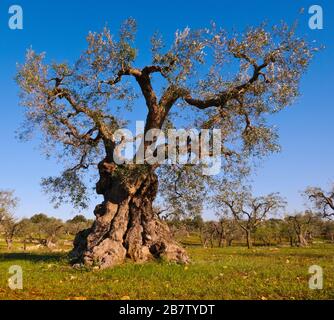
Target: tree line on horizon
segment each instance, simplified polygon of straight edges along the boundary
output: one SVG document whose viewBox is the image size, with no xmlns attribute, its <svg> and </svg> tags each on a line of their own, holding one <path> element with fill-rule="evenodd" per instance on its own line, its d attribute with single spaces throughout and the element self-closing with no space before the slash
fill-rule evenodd
<svg viewBox="0 0 334 320">
<path fill-rule="evenodd" d="M 196 235 L 204 247 L 219 247 L 232 246 L 232 243 L 245 244 L 248 248 L 252 248 L 254 244 L 266 246 L 288 244 L 292 246 L 302 247 L 310 245 L 316 241 L 325 241 L 334 243 L 334 223 L 331 219 L 334 215 L 334 190 L 326 192 L 319 188 L 308 188 L 304 193 L 313 205 L 312 210 L 290 214 L 285 211 L 286 202 L 277 192 L 264 196 L 254 197 L 250 188 L 223 183 L 223 187 L 211 199 L 212 208 L 216 211 L 217 220 L 204 221 L 201 215 L 195 210 L 192 216 L 179 214 L 181 209 L 175 202 L 174 211 L 169 206 L 169 213 L 155 206 L 155 214 L 162 220 L 167 222 L 172 233 L 177 239 L 185 240 L 192 234 Z M 79 214 L 66 221 L 40 213 L 28 218 L 17 219 L 13 213 L 18 201 L 13 191 L 0 190 L 0 234 L 6 242 L 8 251 L 12 249 L 14 239 L 21 242 L 25 251 L 28 244 L 36 244 L 50 249 L 55 248 L 60 240 L 73 240 L 76 234 L 92 227 L 93 221 Z"/>
<path fill-rule="evenodd" d="M 19 219 L 13 214 L 13 210 L 16 206 L 18 199 L 13 196 L 13 191 L 0 191 L 0 236 L 5 240 L 8 250 L 12 250 L 14 240 L 17 240 L 22 243 L 23 250 L 26 250 L 28 244 L 34 244 L 51 249 L 56 247 L 60 239 L 66 240 L 72 240 L 75 235 L 82 230 L 91 227 L 93 220 L 89 220 L 83 215 L 79 214 L 66 221 L 55 217 L 49 216 L 43 213 L 39 213 L 34 215 L 29 218 L 23 218 Z"/>
</svg>

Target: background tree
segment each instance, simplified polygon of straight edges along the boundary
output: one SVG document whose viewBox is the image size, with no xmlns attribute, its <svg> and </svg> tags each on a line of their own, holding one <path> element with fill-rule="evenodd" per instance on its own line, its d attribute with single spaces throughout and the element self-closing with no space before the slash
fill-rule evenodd
<svg viewBox="0 0 334 320">
<path fill-rule="evenodd" d="M 223 183 L 218 193 L 214 198 L 215 206 L 223 212 L 228 212 L 235 220 L 245 233 L 248 248 L 252 248 L 252 235 L 256 229 L 267 217 L 275 214 L 285 206 L 285 202 L 278 193 L 273 193 L 266 196 L 254 197 L 248 187 L 239 187 L 235 184 L 227 183 Z"/>
<path fill-rule="evenodd" d="M 12 248 L 13 238 L 17 229 L 17 223 L 15 218 L 13 212 L 16 207 L 18 203 L 18 199 L 14 195 L 14 191 L 0 190 L 0 230 L 4 235 L 8 250 Z"/>
<path fill-rule="evenodd" d="M 258 239 L 263 242 L 264 245 L 269 246 L 270 246 L 275 243 L 275 244 L 279 244 L 282 242 L 281 235 L 281 228 L 282 220 L 278 219 L 274 219 L 272 218 L 265 221 L 257 228 L 256 229 L 255 235 L 256 239 Z"/>
<path fill-rule="evenodd" d="M 334 217 L 334 186 L 333 186 L 331 191 L 327 192 L 318 187 L 309 187 L 305 192 L 306 195 L 313 205 L 315 210 L 317 210 L 322 217 L 330 219 Z"/>
<path fill-rule="evenodd" d="M 49 222 L 49 217 L 45 214 L 41 213 L 33 215 L 30 219 L 30 221 L 33 225 L 35 233 L 38 238 L 38 241 L 42 244 L 46 244 L 45 237 L 45 227 L 48 222 Z"/>
<path fill-rule="evenodd" d="M 70 235 L 75 235 L 79 233 L 79 232 L 88 228 L 92 225 L 92 221 L 89 220 L 84 217 L 86 216 L 81 215 L 77 215 L 71 219 L 66 221 L 65 228 L 66 232 Z"/>
<path fill-rule="evenodd" d="M 50 248 L 55 246 L 59 236 L 64 230 L 64 226 L 63 222 L 59 219 L 53 217 L 49 217 L 42 213 L 41 214 L 37 214 L 31 217 L 30 220 L 34 225 L 36 229 L 40 243 Z"/>
<path fill-rule="evenodd" d="M 216 207 L 216 214 L 219 219 L 218 221 L 213 221 L 212 224 L 211 231 L 210 229 L 207 231 L 211 232 L 213 237 L 215 237 L 219 247 L 231 246 L 233 241 L 237 239 L 241 240 L 242 237 L 240 233 L 240 228 L 236 222 L 234 218 L 231 218 L 228 211 L 222 212 L 222 207 Z"/>
<path fill-rule="evenodd" d="M 321 236 L 327 240 L 328 240 L 333 243 L 334 243 L 334 221 L 323 221 L 323 222 L 321 230 Z"/>
<path fill-rule="evenodd" d="M 287 217 L 287 219 L 290 223 L 294 231 L 297 238 L 297 245 L 301 247 L 307 246 L 309 242 L 310 238 L 310 234 L 312 229 L 312 223 L 315 219 L 315 215 L 310 212 L 307 212 L 303 214 L 300 213 L 290 216 Z"/>
<path fill-rule="evenodd" d="M 56 245 L 61 234 L 63 234 L 64 229 L 64 225 L 62 221 L 60 219 L 54 218 L 49 218 L 49 219 L 48 223 L 44 226 L 45 230 L 44 229 L 46 236 L 46 246 L 49 248 L 56 246 Z"/>
<path fill-rule="evenodd" d="M 1 227 L 3 228 L 1 228 L 4 235 L 7 246 L 7 249 L 10 250 L 12 249 L 13 241 L 13 239 L 16 234 L 17 233 L 19 224 L 17 222 L 13 216 L 7 216 L 2 222 Z"/>
<path fill-rule="evenodd" d="M 281 237 L 287 240 L 288 240 L 289 243 L 291 247 L 292 247 L 297 244 L 296 233 L 294 227 L 289 218 L 289 216 L 286 216 L 283 220 L 280 227 L 280 233 Z"/>
<path fill-rule="evenodd" d="M 224 234 L 223 235 L 223 239 L 219 241 L 219 245 L 222 246 L 222 245 L 226 246 L 232 246 L 232 242 L 236 240 L 241 240 L 242 238 L 242 231 L 236 222 L 235 219 L 227 218 L 221 218 L 219 222 L 219 225 L 221 230 L 220 235 Z"/>
<path fill-rule="evenodd" d="M 214 247 L 215 241 L 216 240 L 219 238 L 219 234 L 217 228 L 217 222 L 215 221 L 206 221 L 208 222 L 204 222 L 199 231 L 200 233 L 200 237 L 203 247 L 208 247 L 209 244 L 212 249 Z"/>
<path fill-rule="evenodd" d="M 158 150 L 158 138 L 151 141 L 141 139 L 137 154 L 132 158 L 143 160 L 141 165 L 128 162 L 120 165 L 114 160 L 118 145 L 123 144 L 125 139 L 117 140 L 113 133 L 125 124 L 135 99 L 140 96 L 147 112 L 144 135 L 152 129 L 161 129 L 180 126 L 179 119 L 186 117 L 188 128 L 220 128 L 222 136 L 221 152 L 224 168 L 228 170 L 252 156 L 260 156 L 278 150 L 276 131 L 266 123 L 266 116 L 276 113 L 292 103 L 299 93 L 299 84 L 301 76 L 307 68 L 314 51 L 305 40 L 295 34 L 295 29 L 284 24 L 271 28 L 265 25 L 250 28 L 240 35 L 235 34 L 229 35 L 214 24 L 210 27 L 197 30 L 186 29 L 176 32 L 174 41 L 169 46 L 164 43 L 161 36 L 156 33 L 152 38 L 152 60 L 144 67 L 136 66 L 137 49 L 135 43 L 136 22 L 130 18 L 121 26 L 118 37 L 113 37 L 107 28 L 100 33 L 90 33 L 87 38 L 88 48 L 73 65 L 62 63 L 46 64 L 44 55 L 28 50 L 25 63 L 19 69 L 17 81 L 21 89 L 21 101 L 26 110 L 26 129 L 21 136 L 28 137 L 34 127 L 43 132 L 47 154 L 53 156 L 60 151 L 59 155 L 66 167 L 60 177 L 51 177 L 43 180 L 43 188 L 52 194 L 52 199 L 58 203 L 68 199 L 76 205 L 86 206 L 87 200 L 87 189 L 85 174 L 92 168 L 98 168 L 99 178 L 95 191 L 105 199 L 95 210 L 96 219 L 92 227 L 77 236 L 72 254 L 74 260 L 88 264 L 99 263 L 102 268 L 124 261 L 126 256 L 136 261 L 142 261 L 163 255 L 170 260 L 186 262 L 188 258 L 184 250 L 171 238 L 169 228 L 153 213 L 152 204 L 158 192 L 158 165 L 140 157 L 141 151 Z M 238 70 L 232 75 L 228 70 Z"/>
<path fill-rule="evenodd" d="M 19 239 L 21 239 L 23 246 L 23 247 L 24 252 L 27 248 L 27 243 L 31 243 L 33 241 L 34 235 L 36 231 L 36 227 L 35 225 L 30 219 L 24 218 L 25 219 L 21 219 L 17 224 L 16 235 Z"/>
<path fill-rule="evenodd" d="M 227 244 L 227 221 L 224 219 L 220 219 L 219 221 L 215 223 L 215 233 L 217 234 L 218 238 L 218 246 L 221 247 L 226 246 Z"/>
<path fill-rule="evenodd" d="M 6 190 L 0 190 L 0 223 L 10 215 L 13 214 L 13 211 L 16 207 L 18 203 L 18 199 L 14 196 L 14 191 Z"/>
</svg>

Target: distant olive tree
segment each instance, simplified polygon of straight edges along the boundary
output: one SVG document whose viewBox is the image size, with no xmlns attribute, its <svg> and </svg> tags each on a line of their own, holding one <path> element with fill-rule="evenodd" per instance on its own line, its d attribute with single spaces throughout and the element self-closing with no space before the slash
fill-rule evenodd
<svg viewBox="0 0 334 320">
<path fill-rule="evenodd" d="M 316 220 L 316 216 L 311 212 L 307 212 L 303 213 L 298 213 L 294 215 L 287 216 L 287 220 L 291 226 L 295 233 L 296 237 L 296 242 L 297 246 L 302 247 L 306 246 L 311 242 L 312 238 L 312 231 L 314 228 L 314 223 Z"/>
<path fill-rule="evenodd" d="M 309 187 L 305 192 L 306 195 L 313 205 L 314 209 L 324 218 L 332 219 L 334 216 L 334 184 L 331 190 L 327 192 L 322 189 L 318 187 Z"/>
<path fill-rule="evenodd" d="M 49 217 L 45 214 L 41 213 L 35 215 L 30 218 L 30 221 L 34 224 L 40 243 L 50 248 L 54 247 L 59 239 L 59 236 L 63 233 L 64 229 L 64 223 L 59 219 L 53 217 Z"/>
<path fill-rule="evenodd" d="M 75 235 L 79 233 L 79 232 L 88 228 L 92 225 L 92 221 L 88 220 L 85 216 L 81 215 L 76 215 L 76 216 L 69 220 L 67 220 L 64 226 L 65 230 L 66 233 L 70 235 Z"/>
<path fill-rule="evenodd" d="M 21 240 L 21 241 L 23 245 L 23 250 L 27 250 L 27 243 L 31 243 L 33 241 L 36 230 L 37 232 L 36 226 L 31 220 L 27 218 L 24 218 L 17 222 L 16 236 Z"/>
<path fill-rule="evenodd" d="M 328 221 L 324 221 L 322 226 L 321 233 L 321 234 L 325 239 L 330 241 L 330 242 L 334 243 L 334 221 L 330 220 Z"/>
<path fill-rule="evenodd" d="M 236 222 L 242 229 L 244 231 L 248 248 L 252 248 L 252 236 L 258 226 L 267 218 L 274 215 L 284 208 L 286 203 L 278 193 L 272 193 L 268 195 L 256 197 L 252 195 L 252 193 L 249 187 L 240 187 L 234 183 L 223 183 L 218 190 L 213 199 L 216 209 L 229 214 L 234 218 Z"/>
<path fill-rule="evenodd" d="M 8 190 L 0 190 L 0 223 L 6 219 L 9 216 L 13 214 L 13 211 L 16 207 L 18 203 L 18 199 L 14 195 L 14 191 Z"/>
<path fill-rule="evenodd" d="M 283 222 L 282 220 L 272 218 L 265 221 L 256 229 L 255 236 L 258 240 L 262 241 L 264 245 L 269 246 L 273 244 L 279 244 L 282 242 L 281 231 L 281 226 Z"/>
<path fill-rule="evenodd" d="M 18 224 L 16 219 L 14 216 L 14 211 L 18 203 L 18 199 L 14 195 L 14 191 L 4 190 L 0 190 L 0 232 L 2 232 L 5 238 L 7 244 L 7 248 L 10 249 L 12 248 L 13 239 L 18 229 Z"/>
</svg>

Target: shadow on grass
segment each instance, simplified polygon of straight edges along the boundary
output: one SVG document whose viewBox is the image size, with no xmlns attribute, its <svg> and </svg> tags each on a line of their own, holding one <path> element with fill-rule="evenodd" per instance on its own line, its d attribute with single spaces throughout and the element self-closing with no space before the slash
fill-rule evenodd
<svg viewBox="0 0 334 320">
<path fill-rule="evenodd" d="M 203 245 L 199 243 L 195 243 L 184 241 L 179 241 L 180 244 L 187 247 L 196 247 L 194 248 L 198 247 L 196 248 L 200 247 L 203 247 Z"/>
<path fill-rule="evenodd" d="M 40 262 L 53 262 L 68 261 L 68 255 L 65 253 L 32 253 L 18 252 L 15 252 L 11 253 L 0 253 L 0 262 L 17 260 L 21 260 L 33 262 L 37 263 Z"/>
</svg>

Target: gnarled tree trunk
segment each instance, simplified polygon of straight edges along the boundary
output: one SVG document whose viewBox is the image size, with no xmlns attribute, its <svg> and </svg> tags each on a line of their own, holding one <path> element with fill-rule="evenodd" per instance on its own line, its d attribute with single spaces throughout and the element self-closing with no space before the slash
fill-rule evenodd
<svg viewBox="0 0 334 320">
<path fill-rule="evenodd" d="M 6 238 L 7 250 L 12 250 L 13 243 L 13 239 L 11 238 Z"/>
<path fill-rule="evenodd" d="M 78 233 L 74 241 L 74 248 L 71 253 L 74 262 L 89 265 L 97 265 L 104 269 L 121 263 L 127 258 L 137 262 L 142 262 L 157 258 L 164 258 L 171 261 L 187 263 L 188 257 L 184 249 L 173 240 L 168 226 L 153 212 L 152 203 L 156 196 L 158 187 L 158 180 L 156 174 L 150 169 L 145 166 L 145 170 L 136 167 L 124 166 L 117 166 L 104 160 L 99 165 L 100 179 L 97 185 L 97 193 L 104 195 L 104 202 L 97 206 L 94 212 L 96 220 L 91 228 Z"/>
<path fill-rule="evenodd" d="M 298 233 L 298 246 L 300 247 L 304 247 L 308 245 L 308 243 L 306 239 L 303 234 L 304 233 Z"/>
</svg>

